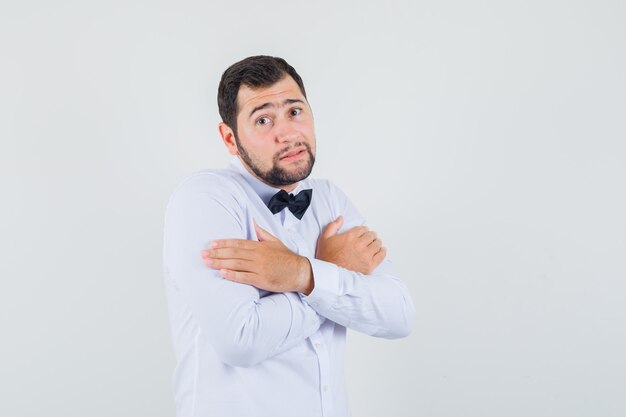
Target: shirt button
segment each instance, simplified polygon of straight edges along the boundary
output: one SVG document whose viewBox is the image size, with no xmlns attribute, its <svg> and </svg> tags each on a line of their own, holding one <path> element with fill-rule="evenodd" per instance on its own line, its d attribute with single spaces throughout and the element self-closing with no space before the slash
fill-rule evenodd
<svg viewBox="0 0 626 417">
<path fill-rule="evenodd" d="M 314 302 L 312 303 L 311 304 L 312 307 L 317 307 L 319 306 L 318 302 Z"/>
<path fill-rule="evenodd" d="M 316 343 L 315 346 L 316 348 L 320 349 L 322 348 L 322 344 L 320 343 Z"/>
<path fill-rule="evenodd" d="M 328 391 L 328 386 L 326 385 L 323 386 L 323 391 L 326 392 Z"/>
</svg>

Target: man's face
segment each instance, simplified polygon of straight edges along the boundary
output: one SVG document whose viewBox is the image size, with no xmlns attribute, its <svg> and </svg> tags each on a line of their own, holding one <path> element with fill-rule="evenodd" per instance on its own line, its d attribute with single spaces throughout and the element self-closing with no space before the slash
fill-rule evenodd
<svg viewBox="0 0 626 417">
<path fill-rule="evenodd" d="M 251 172 L 262 181 L 273 186 L 288 186 L 304 179 L 311 173 L 315 158 L 315 139 L 313 115 L 306 99 L 302 94 L 296 82 L 288 75 L 270 87 L 255 89 L 244 86 L 240 88 L 237 98 L 238 107 L 236 144 L 239 154 Z"/>
</svg>

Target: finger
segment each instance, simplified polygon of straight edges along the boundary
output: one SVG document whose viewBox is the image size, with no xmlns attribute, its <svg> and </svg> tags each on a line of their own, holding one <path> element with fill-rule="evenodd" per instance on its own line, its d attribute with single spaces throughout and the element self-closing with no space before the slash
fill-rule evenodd
<svg viewBox="0 0 626 417">
<path fill-rule="evenodd" d="M 247 249 L 226 247 L 224 248 L 206 249 L 200 252 L 203 259 L 215 258 L 216 259 L 245 259 L 252 260 L 254 251 Z"/>
<path fill-rule="evenodd" d="M 375 241 L 377 238 L 377 233 L 371 230 L 361 235 L 359 239 L 363 241 L 368 245 Z"/>
<path fill-rule="evenodd" d="M 374 262 L 378 265 L 385 259 L 387 252 L 386 248 L 385 247 L 381 247 L 381 248 L 373 257 Z"/>
<path fill-rule="evenodd" d="M 344 221 L 343 215 L 342 217 L 341 214 L 338 218 L 327 224 L 322 233 L 322 237 L 328 238 L 333 236 L 337 234 L 337 233 L 343 225 Z"/>
<path fill-rule="evenodd" d="M 204 264 L 208 267 L 214 269 L 225 269 L 246 272 L 252 271 L 253 263 L 247 260 L 237 259 L 205 259 Z"/>
<path fill-rule="evenodd" d="M 369 228 L 366 226 L 356 226 L 344 233 L 346 233 L 351 234 L 357 237 L 361 237 L 361 236 L 369 231 Z"/>
<path fill-rule="evenodd" d="M 256 221 L 253 220 L 257 236 L 257 237 L 260 241 L 279 241 L 279 239 L 274 236 L 264 229 L 257 225 Z"/>
<path fill-rule="evenodd" d="M 253 285 L 257 276 L 257 274 L 248 272 L 236 271 L 225 269 L 221 269 L 219 272 L 222 277 L 228 280 L 239 283 Z"/>
<path fill-rule="evenodd" d="M 219 239 L 217 240 L 213 240 L 210 245 L 211 248 L 226 248 L 224 247 L 236 248 L 254 250 L 257 246 L 259 242 L 249 240 L 241 239 Z"/>
<path fill-rule="evenodd" d="M 368 245 L 368 249 L 370 252 L 371 253 L 376 254 L 382 247 L 382 240 L 380 239 L 376 239 Z"/>
</svg>

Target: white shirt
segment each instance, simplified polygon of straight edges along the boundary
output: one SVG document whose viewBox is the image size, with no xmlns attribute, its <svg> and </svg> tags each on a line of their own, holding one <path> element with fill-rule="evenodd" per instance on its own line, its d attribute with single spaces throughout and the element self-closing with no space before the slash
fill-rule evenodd
<svg viewBox="0 0 626 417">
<path fill-rule="evenodd" d="M 365 222 L 344 194 L 328 180 L 305 179 L 299 183 L 293 194 L 310 187 L 313 191 L 311 204 L 300 221 L 287 209 L 273 215 L 265 204 L 279 189 L 272 188 L 250 175 L 236 157 L 228 169 L 201 171 L 184 180 L 172 195 L 166 214 L 164 237 L 164 272 L 172 335 L 177 361 L 173 384 L 177 415 L 181 417 L 344 417 L 350 415 L 344 376 L 344 363 L 346 328 L 385 338 L 395 338 L 409 335 L 415 312 L 407 286 L 393 273 L 391 261 L 386 260 L 370 275 L 363 275 L 314 258 L 318 236 L 328 223 L 343 215 L 345 220 L 341 232 Z M 221 278 L 219 272 L 204 265 L 199 253 L 215 239 L 234 238 L 257 240 L 252 220 L 281 240 L 287 247 L 310 260 L 314 277 L 314 289 L 308 297 L 298 293 L 272 293 Z"/>
</svg>

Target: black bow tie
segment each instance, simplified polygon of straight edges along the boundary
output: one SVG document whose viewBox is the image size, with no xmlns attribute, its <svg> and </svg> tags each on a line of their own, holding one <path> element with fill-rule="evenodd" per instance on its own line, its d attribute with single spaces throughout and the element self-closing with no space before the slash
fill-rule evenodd
<svg viewBox="0 0 626 417">
<path fill-rule="evenodd" d="M 296 218 L 301 219 L 309 206 L 312 198 L 312 189 L 308 189 L 300 191 L 297 195 L 289 194 L 284 190 L 279 191 L 272 197 L 268 203 L 268 207 L 273 214 L 275 214 L 281 211 L 287 206 Z"/>
</svg>

